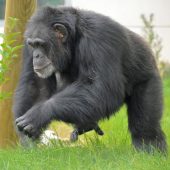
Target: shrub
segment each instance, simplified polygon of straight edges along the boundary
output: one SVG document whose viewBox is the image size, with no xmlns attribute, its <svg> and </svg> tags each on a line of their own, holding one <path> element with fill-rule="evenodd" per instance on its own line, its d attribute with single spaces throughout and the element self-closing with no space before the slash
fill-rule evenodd
<svg viewBox="0 0 170 170">
<path fill-rule="evenodd" d="M 6 77 L 6 73 L 10 70 L 10 65 L 12 64 L 13 60 L 13 58 L 17 57 L 16 52 L 16 51 L 22 47 L 22 45 L 15 45 L 16 39 L 16 37 L 20 34 L 19 32 L 15 32 L 14 29 L 18 20 L 19 19 L 13 18 L 9 18 L 8 21 L 10 23 L 6 24 L 9 25 L 8 30 L 8 34 L 0 33 L 0 39 L 1 37 L 3 41 L 2 42 L 0 45 L 0 86 L 5 83 L 10 79 L 10 77 Z M 0 95 L 0 100 L 2 100 L 10 96 L 10 92 L 2 92 L 1 90 Z"/>
</svg>

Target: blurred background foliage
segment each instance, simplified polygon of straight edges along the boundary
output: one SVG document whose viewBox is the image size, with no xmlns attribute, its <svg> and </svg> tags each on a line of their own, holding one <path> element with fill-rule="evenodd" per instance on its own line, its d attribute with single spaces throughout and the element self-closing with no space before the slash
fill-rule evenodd
<svg viewBox="0 0 170 170">
<path fill-rule="evenodd" d="M 19 32 L 15 32 L 14 30 L 17 23 L 18 23 L 18 19 L 14 18 L 9 18 L 7 22 L 8 22 L 9 27 L 8 28 L 8 34 L 0 33 L 0 38 L 4 39 L 3 40 L 3 41 L 0 45 L 0 86 L 4 83 L 6 83 L 10 78 L 11 77 L 6 77 L 6 73 L 10 70 L 10 65 L 11 65 L 13 61 L 11 60 L 16 57 L 17 57 L 16 52 L 24 46 L 22 45 L 15 45 L 16 41 L 16 37 L 20 34 Z M 1 93 L 0 91 L 0 101 L 7 98 L 11 96 L 11 94 L 10 92 L 6 92 L 2 91 Z"/>
<path fill-rule="evenodd" d="M 154 14 L 151 13 L 149 17 L 146 17 L 143 13 L 141 16 L 142 21 L 144 25 L 143 30 L 143 36 L 150 46 L 152 50 L 155 57 L 156 62 L 161 75 L 163 77 L 165 74 L 166 63 L 161 60 L 161 54 L 163 46 L 162 45 L 162 40 L 156 32 L 155 30 L 154 21 Z"/>
</svg>

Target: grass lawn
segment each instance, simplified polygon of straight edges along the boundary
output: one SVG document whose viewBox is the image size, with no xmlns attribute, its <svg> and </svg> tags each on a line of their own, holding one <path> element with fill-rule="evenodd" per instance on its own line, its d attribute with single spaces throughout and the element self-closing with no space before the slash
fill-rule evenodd
<svg viewBox="0 0 170 170">
<path fill-rule="evenodd" d="M 131 145 L 130 135 L 127 129 L 127 122 L 126 109 L 124 106 L 116 115 L 109 120 L 99 123 L 106 134 L 102 137 L 97 137 L 93 131 L 81 137 L 80 141 L 73 145 L 66 144 L 62 145 L 61 143 L 50 147 L 43 147 L 28 149 L 22 149 L 20 146 L 14 149 L 0 150 L 0 170 L 28 170 L 75 170 L 79 169 L 84 170 L 146 170 L 170 170 L 170 158 L 168 155 L 167 157 L 163 156 L 158 153 L 151 155 L 141 152 L 136 152 Z M 162 122 L 163 129 L 166 134 L 167 142 L 170 143 L 170 78 L 166 78 L 164 81 L 164 101 L 165 105 L 164 114 Z M 81 141 L 87 141 L 84 143 Z M 169 151 L 170 154 L 170 148 Z"/>
</svg>

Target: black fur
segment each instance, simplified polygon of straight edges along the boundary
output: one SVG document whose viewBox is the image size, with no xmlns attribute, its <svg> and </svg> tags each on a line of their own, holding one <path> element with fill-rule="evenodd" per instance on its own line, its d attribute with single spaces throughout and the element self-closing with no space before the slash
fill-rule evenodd
<svg viewBox="0 0 170 170">
<path fill-rule="evenodd" d="M 75 128 L 72 133 L 71 132 L 70 139 L 71 141 L 75 141 L 78 140 L 78 136 L 92 130 L 96 130 L 95 131 L 97 134 L 102 136 L 103 134 L 104 136 L 104 133 L 96 123 L 92 124 L 87 124 L 85 128 L 85 126 L 80 128 L 79 126 L 79 128 Z"/>
<path fill-rule="evenodd" d="M 62 85 L 57 87 L 58 82 L 56 80 L 55 73 L 44 79 L 37 76 L 34 72 L 33 67 L 32 50 L 26 43 L 23 58 L 23 68 L 19 84 L 16 91 L 14 109 L 16 123 L 20 134 L 25 134 L 33 138 L 38 138 L 44 128 L 53 120 L 63 121 L 69 123 L 74 124 L 76 128 L 84 131 L 100 120 L 109 117 L 118 111 L 123 104 L 127 104 L 128 110 L 128 121 L 133 143 L 137 149 L 144 149 L 148 151 L 154 146 L 162 151 L 166 151 L 166 145 L 165 138 L 160 126 L 160 122 L 162 115 L 162 89 L 160 77 L 151 51 L 141 37 L 116 22 L 105 16 L 89 11 L 78 10 L 73 8 L 57 8 L 45 7 L 37 12 L 31 19 L 28 24 L 25 36 L 27 38 L 42 38 L 46 43 L 44 50 L 52 62 L 55 67 L 55 71 L 60 73 Z M 63 24 L 67 28 L 68 34 L 67 40 L 61 44 L 57 39 L 51 26 L 55 23 Z"/>
</svg>

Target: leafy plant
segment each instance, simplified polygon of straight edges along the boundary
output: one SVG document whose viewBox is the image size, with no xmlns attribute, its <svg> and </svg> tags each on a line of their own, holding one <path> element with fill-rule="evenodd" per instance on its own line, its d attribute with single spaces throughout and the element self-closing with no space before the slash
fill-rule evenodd
<svg viewBox="0 0 170 170">
<path fill-rule="evenodd" d="M 144 37 L 149 44 L 154 54 L 156 62 L 160 72 L 161 76 L 163 76 L 164 72 L 165 64 L 162 60 L 161 62 L 161 54 L 163 46 L 162 45 L 162 40 L 159 36 L 155 31 L 154 28 L 155 28 L 154 23 L 154 14 L 150 14 L 150 16 L 148 18 L 144 15 L 142 13 L 141 18 L 144 25 L 143 29 Z"/>
<path fill-rule="evenodd" d="M 24 45 L 15 45 L 16 39 L 19 34 L 20 34 L 19 32 L 15 32 L 15 27 L 18 21 L 18 19 L 10 17 L 7 22 L 8 22 L 9 27 L 7 28 L 8 30 L 8 34 L 0 33 L 0 38 L 2 38 L 2 43 L 0 45 L 0 85 L 1 85 L 10 79 L 6 75 L 6 74 L 10 69 L 10 65 L 12 64 L 13 60 L 13 58 L 17 57 L 17 53 L 16 55 L 17 50 L 18 50 Z M 10 92 L 0 92 L 0 100 L 1 100 L 10 96 Z"/>
</svg>

